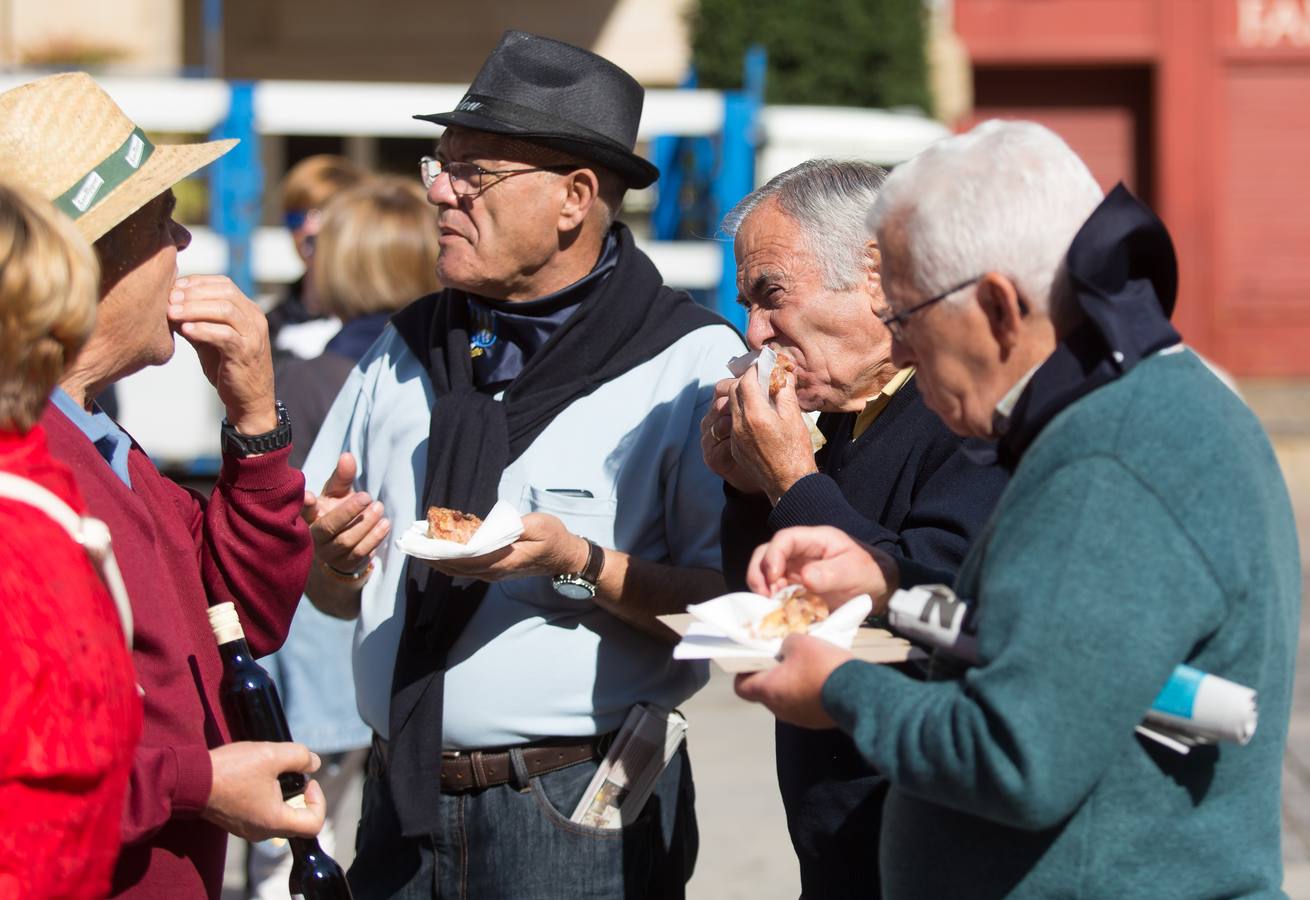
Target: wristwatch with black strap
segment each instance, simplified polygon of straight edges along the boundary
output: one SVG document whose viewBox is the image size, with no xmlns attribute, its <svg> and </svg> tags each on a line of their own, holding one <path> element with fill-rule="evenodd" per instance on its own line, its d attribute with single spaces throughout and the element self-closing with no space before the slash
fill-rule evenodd
<svg viewBox="0 0 1310 900">
<path fill-rule="evenodd" d="M 275 405 L 278 423 L 277 427 L 271 431 L 256 435 L 245 435 L 238 432 L 224 417 L 221 428 L 221 442 L 222 452 L 240 457 L 247 457 L 279 450 L 289 445 L 292 440 L 291 422 L 286 407 L 278 400 Z"/>
<path fill-rule="evenodd" d="M 566 598 L 576 600 L 592 600 L 595 596 L 605 557 L 603 548 L 589 539 L 585 538 L 589 549 L 587 560 L 582 570 L 578 572 L 558 575 L 552 579 L 552 586 L 557 593 Z"/>
</svg>

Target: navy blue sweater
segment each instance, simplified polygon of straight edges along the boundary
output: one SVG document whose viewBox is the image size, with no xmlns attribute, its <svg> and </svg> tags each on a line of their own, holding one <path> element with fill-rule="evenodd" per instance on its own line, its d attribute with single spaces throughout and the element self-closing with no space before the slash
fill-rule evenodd
<svg viewBox="0 0 1310 900">
<path fill-rule="evenodd" d="M 1007 483 L 1007 474 L 998 466 L 977 466 L 962 453 L 961 442 L 923 403 L 913 377 L 898 390 L 880 416 L 854 442 L 850 438 L 857 414 L 823 414 L 818 425 L 829 441 L 816 457 L 820 472 L 798 480 L 773 509 L 764 495 L 744 495 L 727 486 L 721 536 L 725 578 L 732 589 L 744 589 L 745 570 L 754 549 L 782 528 L 801 525 L 831 525 L 891 553 L 935 569 L 955 572 Z M 800 863 L 803 898 L 878 897 L 877 843 L 886 784 L 861 758 L 849 737 L 839 730 L 811 731 L 779 723 L 776 735 L 778 778 L 791 838 Z"/>
</svg>

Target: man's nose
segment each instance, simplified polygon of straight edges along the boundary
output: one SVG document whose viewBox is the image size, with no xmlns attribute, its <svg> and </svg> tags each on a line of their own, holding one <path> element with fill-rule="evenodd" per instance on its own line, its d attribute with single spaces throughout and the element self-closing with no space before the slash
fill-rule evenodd
<svg viewBox="0 0 1310 900">
<path fill-rule="evenodd" d="M 184 250 L 188 247 L 192 240 L 192 235 L 186 227 L 174 221 L 171 224 L 173 235 L 173 242 L 176 248 L 179 252 Z"/>
<path fill-rule="evenodd" d="M 766 312 L 757 308 L 752 308 L 748 313 L 746 335 L 747 344 L 753 350 L 759 350 L 770 340 L 775 336 Z"/>
<path fill-rule="evenodd" d="M 456 207 L 459 203 L 458 196 L 454 193 L 449 174 L 443 171 L 433 182 L 427 192 L 427 198 L 429 203 L 435 206 L 443 206 Z"/>
</svg>

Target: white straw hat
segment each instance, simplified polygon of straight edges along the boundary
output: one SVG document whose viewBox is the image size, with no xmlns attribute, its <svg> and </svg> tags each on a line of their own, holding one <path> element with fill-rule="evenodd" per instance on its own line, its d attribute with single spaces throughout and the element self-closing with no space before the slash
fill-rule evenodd
<svg viewBox="0 0 1310 900">
<path fill-rule="evenodd" d="M 230 150 L 238 142 L 234 139 L 183 145 L 154 145 L 89 75 L 79 72 L 50 76 L 0 94 L 0 179 L 26 186 L 46 197 L 71 218 L 88 241 L 95 241 L 168 188 Z"/>
</svg>

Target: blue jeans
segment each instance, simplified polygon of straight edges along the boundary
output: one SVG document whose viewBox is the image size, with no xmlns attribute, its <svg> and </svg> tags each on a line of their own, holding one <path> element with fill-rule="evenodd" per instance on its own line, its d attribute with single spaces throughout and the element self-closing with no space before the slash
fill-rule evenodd
<svg viewBox="0 0 1310 900">
<path fill-rule="evenodd" d="M 357 835 L 356 858 L 348 873 L 355 900 L 498 900 L 613 900 L 681 900 L 693 869 L 698 846 L 692 778 L 685 745 L 666 768 L 638 819 L 622 830 L 598 829 L 567 821 L 599 765 L 590 761 L 530 779 L 521 790 L 510 784 L 440 797 L 443 832 L 411 839 L 401 835 L 385 772 L 376 752 L 371 755 L 365 781 L 361 821 Z"/>
</svg>

